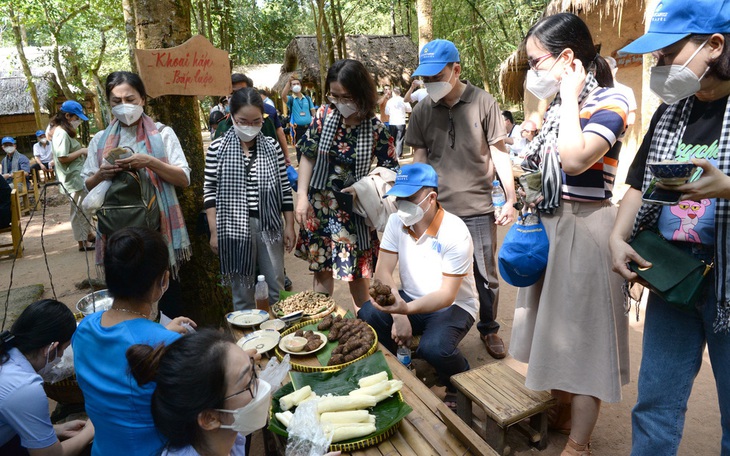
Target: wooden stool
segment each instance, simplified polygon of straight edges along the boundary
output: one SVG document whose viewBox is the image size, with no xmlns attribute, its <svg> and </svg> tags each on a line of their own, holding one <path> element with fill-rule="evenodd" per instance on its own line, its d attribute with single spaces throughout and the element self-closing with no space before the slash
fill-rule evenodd
<svg viewBox="0 0 730 456">
<path fill-rule="evenodd" d="M 4 228 L 0 228 L 0 233 L 11 233 L 11 242 L 6 242 L 0 241 L 0 256 L 13 255 L 21 259 L 23 255 L 23 250 L 22 235 L 20 219 L 20 204 L 18 194 L 16 189 L 11 190 L 11 226 Z"/>
<path fill-rule="evenodd" d="M 526 418 L 536 416 L 531 421 L 530 426 L 521 426 L 520 430 L 527 432 L 532 444 L 542 451 L 547 445 L 547 410 L 557 402 L 549 392 L 529 390 L 525 385 L 525 377 L 501 362 L 495 362 L 452 376 L 451 381 L 457 389 L 457 405 L 458 415 L 469 425 L 476 425 L 485 441 L 499 453 L 505 455 L 511 450 L 505 446 L 505 437 L 508 429 Z M 472 415 L 472 402 L 484 410 L 487 417 L 482 429 Z"/>
<path fill-rule="evenodd" d="M 18 197 L 20 202 L 20 210 L 21 214 L 30 213 L 31 208 L 30 199 L 28 193 L 27 183 L 24 171 L 16 171 L 12 173 L 13 183 L 13 187 L 17 192 Z"/>
</svg>

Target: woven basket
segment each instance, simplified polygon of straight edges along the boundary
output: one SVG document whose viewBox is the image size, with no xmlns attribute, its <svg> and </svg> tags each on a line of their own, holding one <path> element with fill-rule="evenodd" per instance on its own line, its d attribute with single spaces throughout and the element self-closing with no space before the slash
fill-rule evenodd
<svg viewBox="0 0 730 456">
<path fill-rule="evenodd" d="M 74 374 L 73 376 L 55 383 L 44 382 L 43 386 L 47 396 L 58 403 L 66 405 L 73 404 L 83 404 L 85 399 Z"/>
<path fill-rule="evenodd" d="M 378 337 L 376 332 L 372 327 L 368 325 L 374 335 L 374 341 L 372 347 L 363 355 L 351 361 L 333 366 L 310 365 L 297 362 L 294 357 L 291 357 L 290 362 L 292 370 L 308 373 L 317 372 L 336 372 L 349 365 L 354 363 L 375 353 L 378 347 Z M 295 332 L 300 329 L 306 326 L 319 323 L 322 319 L 316 320 L 303 321 L 291 327 L 282 333 L 282 337 Z M 275 348 L 275 354 L 280 362 L 286 354 L 277 345 Z M 312 355 L 316 361 L 316 355 Z"/>
</svg>

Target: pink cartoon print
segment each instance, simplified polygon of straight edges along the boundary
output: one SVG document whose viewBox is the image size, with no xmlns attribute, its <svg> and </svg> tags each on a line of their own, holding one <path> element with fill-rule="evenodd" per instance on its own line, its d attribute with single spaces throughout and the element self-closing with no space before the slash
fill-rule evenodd
<svg viewBox="0 0 730 456">
<path fill-rule="evenodd" d="M 676 206 L 671 206 L 670 210 L 680 221 L 680 226 L 673 234 L 673 241 L 680 241 L 701 243 L 700 236 L 694 229 L 699 222 L 699 220 L 705 213 L 706 209 L 711 203 L 709 199 L 702 199 L 699 203 L 691 200 L 686 200 L 680 201 Z"/>
</svg>

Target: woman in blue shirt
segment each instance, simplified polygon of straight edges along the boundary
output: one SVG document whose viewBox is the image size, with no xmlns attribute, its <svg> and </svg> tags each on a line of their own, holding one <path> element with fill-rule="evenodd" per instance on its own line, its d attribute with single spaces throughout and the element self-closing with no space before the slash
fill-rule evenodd
<svg viewBox="0 0 730 456">
<path fill-rule="evenodd" d="M 42 385 L 42 376 L 61 360 L 65 349 L 70 345 L 70 339 L 76 328 L 76 323 L 72 312 L 63 303 L 53 300 L 42 300 L 32 304 L 23 311 L 10 330 L 0 334 L 0 454 L 7 456 L 22 455 L 40 456 L 77 455 L 89 445 L 94 435 L 94 428 L 90 421 L 75 420 L 56 426 L 52 425 L 49 412 L 49 404 Z"/>
<path fill-rule="evenodd" d="M 169 264 L 167 247 L 161 233 L 145 228 L 123 228 L 108 237 L 104 259 L 105 276 L 109 291 L 114 297 L 113 305 L 108 311 L 95 313 L 83 319 L 72 340 L 74 350 L 77 379 L 84 395 L 87 414 L 94 421 L 97 431 L 91 455 L 147 456 L 159 453 L 165 441 L 155 428 L 150 411 L 150 401 L 155 384 L 140 387 L 132 377 L 125 356 L 126 349 L 135 344 L 167 345 L 187 332 L 182 323 L 196 325 L 187 317 L 178 317 L 165 327 L 155 322 L 158 302 L 167 289 L 169 282 Z"/>
</svg>

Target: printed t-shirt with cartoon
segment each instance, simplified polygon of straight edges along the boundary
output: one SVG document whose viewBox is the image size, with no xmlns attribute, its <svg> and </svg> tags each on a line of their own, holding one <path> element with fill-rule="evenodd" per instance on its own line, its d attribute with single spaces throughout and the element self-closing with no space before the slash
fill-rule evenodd
<svg viewBox="0 0 730 456">
<path fill-rule="evenodd" d="M 707 103 L 695 98 L 686 131 L 678 144 L 674 160 L 686 163 L 692 159 L 706 159 L 715 167 L 718 163 L 719 142 L 723 117 L 728 99 L 724 98 Z M 701 201 L 683 200 L 676 205 L 663 207 L 658 222 L 658 229 L 665 239 L 673 241 L 699 243 L 707 245 L 714 245 L 714 224 L 716 199 L 702 199 Z M 634 188 L 641 189 L 645 165 L 649 150 L 650 139 L 661 115 L 666 111 L 668 105 L 661 105 L 653 117 L 648 131 L 627 178 L 627 182 Z"/>
</svg>

